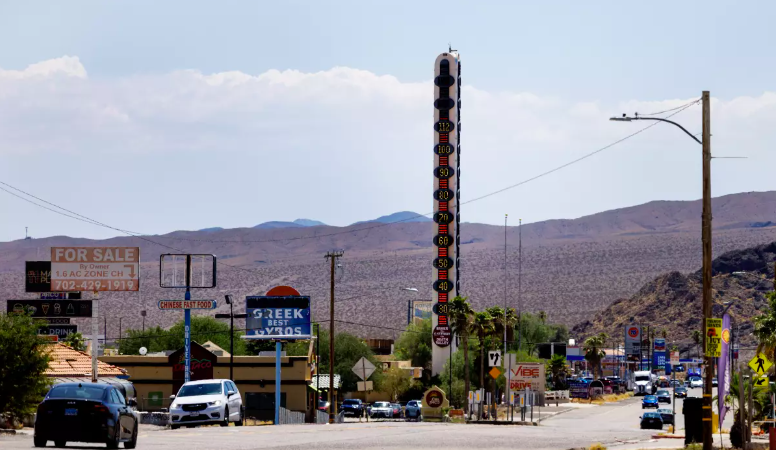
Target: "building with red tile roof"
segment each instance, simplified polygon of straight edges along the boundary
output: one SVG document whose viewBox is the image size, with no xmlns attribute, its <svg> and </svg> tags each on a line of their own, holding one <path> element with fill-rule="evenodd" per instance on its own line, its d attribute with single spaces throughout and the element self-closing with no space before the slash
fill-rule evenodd
<svg viewBox="0 0 776 450">
<path fill-rule="evenodd" d="M 57 378 L 83 378 L 87 377 L 91 380 L 92 370 L 92 360 L 90 355 L 84 352 L 78 351 L 60 343 L 52 343 L 49 348 L 50 359 L 48 368 L 45 372 L 45 376 Z M 98 360 L 98 378 L 107 377 L 117 377 L 126 375 L 126 371 L 116 366 Z"/>
</svg>

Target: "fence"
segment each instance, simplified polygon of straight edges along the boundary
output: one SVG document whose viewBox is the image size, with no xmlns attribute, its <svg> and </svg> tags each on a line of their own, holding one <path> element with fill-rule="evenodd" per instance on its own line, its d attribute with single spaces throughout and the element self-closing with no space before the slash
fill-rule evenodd
<svg viewBox="0 0 776 450">
<path fill-rule="evenodd" d="M 325 412 L 318 410 L 316 412 L 316 424 L 328 424 L 329 420 L 329 416 L 328 412 Z M 335 423 L 344 423 L 344 411 L 340 411 L 335 418 Z"/>
<path fill-rule="evenodd" d="M 285 408 L 281 407 L 279 409 L 279 424 L 305 424 L 305 414 L 301 412 L 291 411 Z"/>
</svg>

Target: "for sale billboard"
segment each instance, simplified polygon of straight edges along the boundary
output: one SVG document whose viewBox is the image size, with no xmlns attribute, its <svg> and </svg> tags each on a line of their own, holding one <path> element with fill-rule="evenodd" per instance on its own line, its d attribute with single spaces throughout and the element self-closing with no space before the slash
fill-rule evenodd
<svg viewBox="0 0 776 450">
<path fill-rule="evenodd" d="M 139 247 L 51 247 L 51 275 L 50 279 L 52 291 L 137 291 L 139 287 Z"/>
<path fill-rule="evenodd" d="M 641 327 L 636 325 L 625 325 L 625 351 L 628 359 L 632 359 L 634 357 L 638 358 L 641 353 Z"/>
</svg>

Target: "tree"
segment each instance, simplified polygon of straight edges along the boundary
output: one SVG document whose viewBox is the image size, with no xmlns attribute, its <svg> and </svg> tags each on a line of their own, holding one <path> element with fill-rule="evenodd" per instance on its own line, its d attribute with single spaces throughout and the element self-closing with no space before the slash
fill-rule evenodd
<svg viewBox="0 0 776 450">
<path fill-rule="evenodd" d="M 767 310 L 762 314 L 754 318 L 754 334 L 757 338 L 759 342 L 757 348 L 757 352 L 763 352 L 769 355 L 773 355 L 773 358 L 776 359 L 776 293 L 768 293 L 767 295 L 769 306 Z"/>
<path fill-rule="evenodd" d="M 401 360 L 411 360 L 412 367 L 421 367 L 424 369 L 423 374 L 424 379 L 428 380 L 431 376 L 432 354 L 431 341 L 432 343 L 432 327 L 431 318 L 427 318 L 418 324 L 411 324 L 407 326 L 406 331 L 401 334 L 394 347 L 394 353 L 397 358 Z"/>
<path fill-rule="evenodd" d="M 139 347 L 146 347 L 149 352 L 156 352 L 168 350 L 178 350 L 184 346 L 184 321 L 182 320 L 172 326 L 169 330 L 165 330 L 160 327 L 148 328 L 144 331 L 132 329 L 127 330 L 127 337 L 121 340 L 119 347 L 119 352 L 126 355 L 139 354 Z M 191 316 L 191 340 L 201 344 L 210 341 L 227 351 L 230 349 L 230 325 L 209 316 Z M 241 337 L 243 331 L 235 330 L 234 335 L 234 355 L 246 355 L 246 343 Z"/>
<path fill-rule="evenodd" d="M 470 388 L 469 349 L 469 341 L 470 327 L 472 322 L 473 310 L 465 297 L 456 296 L 449 304 L 448 316 L 453 333 L 460 336 L 463 349 L 464 366 L 464 392 L 469 392 Z M 468 413 L 468 402 L 464 402 L 465 413 Z"/>
<path fill-rule="evenodd" d="M 480 375 L 481 387 L 485 389 L 486 381 L 484 376 L 485 358 L 484 352 L 485 350 L 485 340 L 493 328 L 493 319 L 487 311 L 475 312 L 471 327 L 472 333 L 478 336 L 478 339 L 480 343 Z"/>
<path fill-rule="evenodd" d="M 67 335 L 61 342 L 65 345 L 75 350 L 82 352 L 86 350 L 86 345 L 85 340 L 83 336 L 80 332 L 75 332 Z"/>
<path fill-rule="evenodd" d="M 0 413 L 11 422 L 18 420 L 34 412 L 38 404 L 46 394 L 49 386 L 49 381 L 45 374 L 49 361 L 47 342 L 36 334 L 40 324 L 27 315 L 7 314 L 0 314 Z"/>
<path fill-rule="evenodd" d="M 585 358 L 593 367 L 595 378 L 600 378 L 602 371 L 601 363 L 606 354 L 604 350 L 608 336 L 606 333 L 600 333 L 599 335 L 590 337 L 585 340 L 583 344 L 583 351 L 585 351 Z"/>
<path fill-rule="evenodd" d="M 376 390 L 380 390 L 383 379 L 382 366 L 366 343 L 359 338 L 351 334 L 342 332 L 335 335 L 334 344 L 335 358 L 334 373 L 340 375 L 341 379 L 343 392 L 357 391 L 357 382 L 361 381 L 352 370 L 353 366 L 364 356 L 377 367 L 370 379 L 374 382 Z M 319 374 L 328 375 L 330 362 L 329 341 L 329 329 L 321 329 L 318 336 L 321 341 L 320 352 L 320 365 L 318 369 Z"/>
<path fill-rule="evenodd" d="M 566 381 L 569 371 L 566 359 L 563 355 L 554 354 L 551 359 L 547 361 L 547 372 L 551 373 L 553 388 L 555 390 L 565 389 L 567 385 Z"/>
<path fill-rule="evenodd" d="M 393 367 L 384 374 L 384 378 L 382 382 L 382 391 L 389 393 L 392 401 L 397 401 L 398 397 L 400 396 L 410 388 L 411 380 L 409 373 L 405 370 L 398 367 Z"/>
</svg>

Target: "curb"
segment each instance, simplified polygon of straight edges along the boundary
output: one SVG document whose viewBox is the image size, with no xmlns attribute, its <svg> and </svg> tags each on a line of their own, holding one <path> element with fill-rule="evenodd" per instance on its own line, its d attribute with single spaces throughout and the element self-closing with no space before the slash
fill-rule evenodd
<svg viewBox="0 0 776 450">
<path fill-rule="evenodd" d="M 0 435 L 14 435 L 16 434 L 16 430 L 14 429 L 0 429 Z"/>
<path fill-rule="evenodd" d="M 510 426 L 508 425 L 517 426 L 538 426 L 538 422 L 516 421 L 517 422 L 501 421 L 471 421 L 466 423 L 469 424 L 493 425 L 499 425 Z"/>
<path fill-rule="evenodd" d="M 672 435 L 664 434 L 662 435 L 652 435 L 651 438 L 654 439 L 683 439 L 686 437 L 682 435 Z"/>
</svg>

